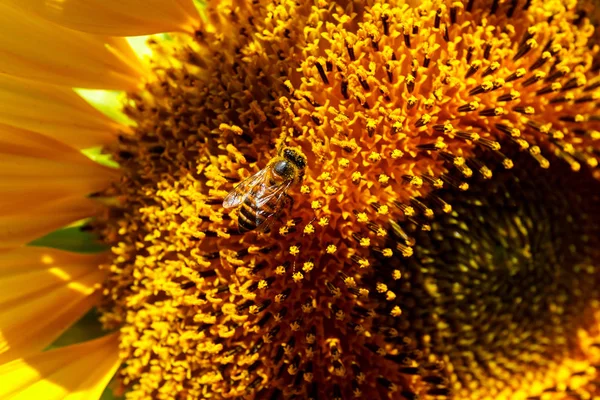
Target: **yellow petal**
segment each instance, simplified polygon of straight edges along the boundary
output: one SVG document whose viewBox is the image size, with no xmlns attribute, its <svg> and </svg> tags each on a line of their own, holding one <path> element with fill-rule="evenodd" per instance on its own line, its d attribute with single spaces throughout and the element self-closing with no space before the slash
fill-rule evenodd
<svg viewBox="0 0 600 400">
<path fill-rule="evenodd" d="M 0 366 L 0 400 L 94 400 L 98 399 L 119 366 L 118 347 L 118 334 L 114 333 L 99 339 L 40 353 L 10 362 Z"/>
<path fill-rule="evenodd" d="M 42 350 L 54 341 L 63 332 L 85 314 L 99 300 L 96 286 L 100 284 L 106 275 L 98 267 L 105 259 L 105 255 L 86 255 L 66 252 L 48 248 L 34 247 L 22 247 L 11 251 L 0 253 L 0 364 L 21 357 L 26 357 Z"/>
<path fill-rule="evenodd" d="M 91 160 L 80 152 L 58 141 L 40 134 L 26 130 L 0 124 L 0 216 L 25 210 L 31 210 L 50 201 L 65 198 L 83 197 L 89 194 L 103 190 L 118 177 L 118 171 L 101 165 Z"/>
<path fill-rule="evenodd" d="M 193 33 L 199 24 L 199 16 L 192 0 L 11 0 L 29 11 L 38 13 L 53 21 L 70 28 L 86 32 L 114 36 L 135 36 L 166 32 L 186 32 Z"/>
<path fill-rule="evenodd" d="M 7 210 L 1 209 L 0 220 L 0 249 L 10 249 L 23 245 L 48 233 L 76 221 L 96 215 L 101 209 L 97 203 L 85 198 L 77 197 L 50 201 L 32 210 L 27 210 L 26 208 L 15 210 Z"/>
<path fill-rule="evenodd" d="M 125 90 L 136 87 L 143 72 L 140 62 L 130 52 L 121 51 L 129 46 L 123 38 L 112 38 L 87 34 L 61 27 L 6 3 L 0 1 L 0 24 L 2 31 L 0 38 L 0 72 L 44 82 L 76 87 Z"/>
<path fill-rule="evenodd" d="M 118 130 L 127 128 L 113 121 L 91 106 L 70 88 L 49 85 L 6 75 L 0 75 L 0 122 L 18 127 L 36 131 L 55 138 L 78 148 L 92 147 L 106 144 L 115 139 Z"/>
</svg>

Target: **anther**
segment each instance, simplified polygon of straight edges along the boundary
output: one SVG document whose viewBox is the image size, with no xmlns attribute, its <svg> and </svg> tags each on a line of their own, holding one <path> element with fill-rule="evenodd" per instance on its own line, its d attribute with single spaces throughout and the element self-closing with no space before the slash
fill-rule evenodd
<svg viewBox="0 0 600 400">
<path fill-rule="evenodd" d="M 482 78 L 483 77 L 487 76 L 495 72 L 500 66 L 501 65 L 497 62 L 492 62 L 486 69 L 482 74 Z"/>
<path fill-rule="evenodd" d="M 430 193 L 429 197 L 434 203 L 437 207 L 438 207 L 445 213 L 450 213 L 452 210 L 452 206 L 446 202 L 438 196 Z"/>
<path fill-rule="evenodd" d="M 348 54 L 351 60 L 354 61 L 356 60 L 353 46 L 350 43 L 346 42 L 346 46 Z"/>
<path fill-rule="evenodd" d="M 485 46 L 484 51 L 483 58 L 487 60 L 487 58 L 488 60 L 491 53 L 492 45 L 489 43 L 488 42 Z"/>
<path fill-rule="evenodd" d="M 519 68 L 513 73 L 507 77 L 505 81 L 508 82 L 510 82 L 523 77 L 526 73 L 526 70 L 523 68 Z"/>
<path fill-rule="evenodd" d="M 484 179 L 490 179 L 492 176 L 492 171 L 486 166 L 476 158 L 471 158 L 467 160 L 467 162 L 472 168 L 476 170 L 482 175 Z"/>
<path fill-rule="evenodd" d="M 346 99 L 349 99 L 348 88 L 348 81 L 346 80 L 342 80 L 340 87 L 342 96 Z"/>
<path fill-rule="evenodd" d="M 413 207 L 410 206 L 403 203 L 397 202 L 399 201 L 394 201 L 393 204 L 404 213 L 404 215 L 408 217 L 409 216 L 415 215 L 415 211 Z"/>
<path fill-rule="evenodd" d="M 473 89 L 469 91 L 469 95 L 473 96 L 482 93 L 491 91 L 494 87 L 493 83 L 489 81 L 486 81 L 481 84 Z"/>
<path fill-rule="evenodd" d="M 477 72 L 481 66 L 481 61 L 477 60 L 475 60 L 470 66 L 465 75 L 465 78 L 467 78 L 471 76 Z"/>
<path fill-rule="evenodd" d="M 443 38 L 446 42 L 450 42 L 449 32 L 448 29 L 448 25 L 444 26 L 444 31 Z"/>
<path fill-rule="evenodd" d="M 315 65 L 321 78 L 325 84 L 329 84 L 329 80 L 328 79 L 325 71 L 321 63 L 319 62 L 315 62 Z"/>
<path fill-rule="evenodd" d="M 502 95 L 497 98 L 497 101 L 511 101 L 520 98 L 520 93 L 515 90 L 512 90 L 508 93 L 506 93 Z"/>
<path fill-rule="evenodd" d="M 431 120 L 431 116 L 428 114 L 424 114 L 416 121 L 415 126 L 416 127 L 418 128 L 427 125 Z"/>
<path fill-rule="evenodd" d="M 495 124 L 495 127 L 502 132 L 512 137 L 519 137 L 520 135 L 520 130 L 517 128 L 512 128 L 507 126 L 503 124 Z"/>
<path fill-rule="evenodd" d="M 444 183 L 454 188 L 464 191 L 468 190 L 469 186 L 466 182 L 463 182 L 447 174 L 442 174 L 440 178 Z"/>
<path fill-rule="evenodd" d="M 556 71 L 549 75 L 545 78 L 545 82 L 551 82 L 563 77 L 569 73 L 570 73 L 570 68 L 567 66 L 560 66 Z"/>
<path fill-rule="evenodd" d="M 434 27 L 435 29 L 439 29 L 441 21 L 441 17 L 442 11 L 439 7 L 436 12 L 435 18 L 434 21 Z"/>
<path fill-rule="evenodd" d="M 412 48 L 411 47 L 410 35 L 405 31 L 404 36 L 404 40 L 405 44 L 408 48 Z"/>
<path fill-rule="evenodd" d="M 529 67 L 529 70 L 532 71 L 537 69 L 544 65 L 552 56 L 551 52 L 545 51 L 544 51 L 540 57 Z"/>
<path fill-rule="evenodd" d="M 479 112 L 479 115 L 492 117 L 493 116 L 499 116 L 505 114 L 505 112 L 504 108 L 500 107 L 496 107 L 494 108 L 486 109 Z"/>
<path fill-rule="evenodd" d="M 573 93 L 569 92 L 562 96 L 557 96 L 553 98 L 548 102 L 551 104 L 555 104 L 560 103 L 571 102 L 575 100 L 575 97 Z"/>
<path fill-rule="evenodd" d="M 409 93 L 412 93 L 414 89 L 415 85 L 415 78 L 413 75 L 409 75 L 406 77 L 405 84 L 406 82 L 406 87 Z"/>
<path fill-rule="evenodd" d="M 443 181 L 440 179 L 427 174 L 422 174 L 421 177 L 424 181 L 431 185 L 433 188 L 437 189 L 441 189 L 443 186 Z"/>
<path fill-rule="evenodd" d="M 537 82 L 545 77 L 546 75 L 544 72 L 540 71 L 535 71 L 532 76 L 525 80 L 522 84 L 522 86 L 526 87 L 531 85 Z"/>
<path fill-rule="evenodd" d="M 514 111 L 523 114 L 527 115 L 531 115 L 535 114 L 535 110 L 534 107 L 530 106 L 517 106 L 512 108 L 513 110 Z"/>
<path fill-rule="evenodd" d="M 433 219 L 434 215 L 434 214 L 433 210 L 424 204 L 423 202 L 416 198 L 411 198 L 410 201 L 411 205 L 421 212 L 420 213 L 429 219 Z"/>
<path fill-rule="evenodd" d="M 388 12 L 384 12 L 381 18 L 382 23 L 383 27 L 384 35 L 389 35 L 389 14 Z"/>
<path fill-rule="evenodd" d="M 479 106 L 479 102 L 475 101 L 473 101 L 459 107 L 458 106 L 458 111 L 461 112 L 466 112 L 475 111 Z"/>
<path fill-rule="evenodd" d="M 577 88 L 582 86 L 586 84 L 585 78 L 581 76 L 582 77 L 576 77 L 572 78 L 568 81 L 565 84 L 562 88 L 561 91 L 565 91 Z"/>
</svg>

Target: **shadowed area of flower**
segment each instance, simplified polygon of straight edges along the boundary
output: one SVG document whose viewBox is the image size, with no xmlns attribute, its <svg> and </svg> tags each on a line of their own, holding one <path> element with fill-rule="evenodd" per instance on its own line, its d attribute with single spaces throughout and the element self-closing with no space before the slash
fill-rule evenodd
<svg viewBox="0 0 600 400">
<path fill-rule="evenodd" d="M 93 225 L 114 253 L 101 318 L 108 327 L 121 326 L 122 381 L 130 398 L 194 397 L 278 399 L 283 398 L 383 398 L 537 399 L 543 396 L 597 395 L 598 272 L 596 268 L 598 218 L 597 147 L 600 125 L 598 109 L 598 47 L 589 40 L 595 30 L 574 1 L 493 1 L 453 2 L 343 2 L 242 1 L 208 4 L 204 23 L 193 38 L 174 35 L 170 41 L 152 41 L 155 54 L 154 75 L 142 91 L 130 94 L 124 111 L 137 125 L 132 135 L 124 132 L 109 150 L 122 167 L 123 176 L 107 193 L 122 201 Z M 222 199 L 240 181 L 263 169 L 287 145 L 307 157 L 304 181 L 288 190 L 294 201 L 268 232 L 239 233 L 237 211 L 223 210 Z"/>
</svg>

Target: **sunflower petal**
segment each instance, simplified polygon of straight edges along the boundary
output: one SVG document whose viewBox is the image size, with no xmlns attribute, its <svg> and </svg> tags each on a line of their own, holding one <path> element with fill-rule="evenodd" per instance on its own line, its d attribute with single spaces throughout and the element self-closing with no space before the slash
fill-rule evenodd
<svg viewBox="0 0 600 400">
<path fill-rule="evenodd" d="M 40 353 L 10 362 L 0 366 L 0 399 L 21 400 L 40 399 L 49 400 L 91 400 L 98 399 L 114 374 L 120 363 L 118 355 L 118 334 L 114 333 L 99 339 Z"/>
<path fill-rule="evenodd" d="M 23 245 L 48 233 L 74 222 L 97 214 L 100 210 L 99 205 L 91 200 L 85 198 L 77 197 L 51 201 L 41 206 L 29 210 L 25 207 L 19 211 L 2 210 L 3 215 L 0 215 L 0 249 L 10 249 Z"/>
<path fill-rule="evenodd" d="M 106 144 L 115 139 L 118 130 L 126 128 L 110 119 L 90 105 L 71 89 L 62 87 L 44 84 L 5 75 L 0 75 L 0 122 L 42 133 L 78 148 L 86 148 Z"/>
<path fill-rule="evenodd" d="M 19 5 L 29 11 L 38 13 L 54 22 L 70 28 L 86 32 L 114 36 L 135 36 L 166 32 L 175 32 L 179 31 L 193 33 L 199 22 L 199 16 L 192 0 L 49 0 L 18 0 Z"/>
<path fill-rule="evenodd" d="M 138 84 L 142 69 L 141 65 L 131 52 L 122 52 L 122 48 L 128 46 L 125 39 L 91 35 L 58 26 L 12 5 L 0 1 L 0 24 L 2 31 L 0 38 L 0 72 L 44 82 L 75 87 L 124 90 L 134 88 Z"/>
<path fill-rule="evenodd" d="M 105 255 L 85 255 L 65 252 L 49 248 L 23 247 L 0 254 L 0 364 L 41 351 L 51 343 L 65 330 L 85 314 L 95 303 L 98 299 L 96 288 L 104 278 L 106 272 L 99 270 L 98 265 L 104 261 Z"/>
<path fill-rule="evenodd" d="M 10 213 L 33 209 L 50 201 L 68 198 L 81 197 L 104 189 L 116 178 L 117 170 L 100 165 L 82 154 L 77 150 L 46 136 L 26 130 L 0 124 L 0 216 Z"/>
</svg>

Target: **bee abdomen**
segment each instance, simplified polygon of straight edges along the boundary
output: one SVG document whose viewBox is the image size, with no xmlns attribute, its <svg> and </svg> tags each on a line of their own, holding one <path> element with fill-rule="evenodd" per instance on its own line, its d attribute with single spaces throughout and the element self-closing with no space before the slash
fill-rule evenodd
<svg viewBox="0 0 600 400">
<path fill-rule="evenodd" d="M 243 207 L 239 210 L 238 219 L 238 224 L 239 230 L 243 233 L 255 229 L 257 226 L 255 217 L 252 215 L 248 216 L 247 210 Z"/>
<path fill-rule="evenodd" d="M 241 232 L 243 232 L 255 229 L 261 225 L 266 220 L 267 216 L 273 214 L 274 211 L 271 204 L 268 203 L 262 206 L 262 208 L 257 205 L 255 199 L 249 198 L 241 205 L 238 215 L 238 224 Z"/>
</svg>

